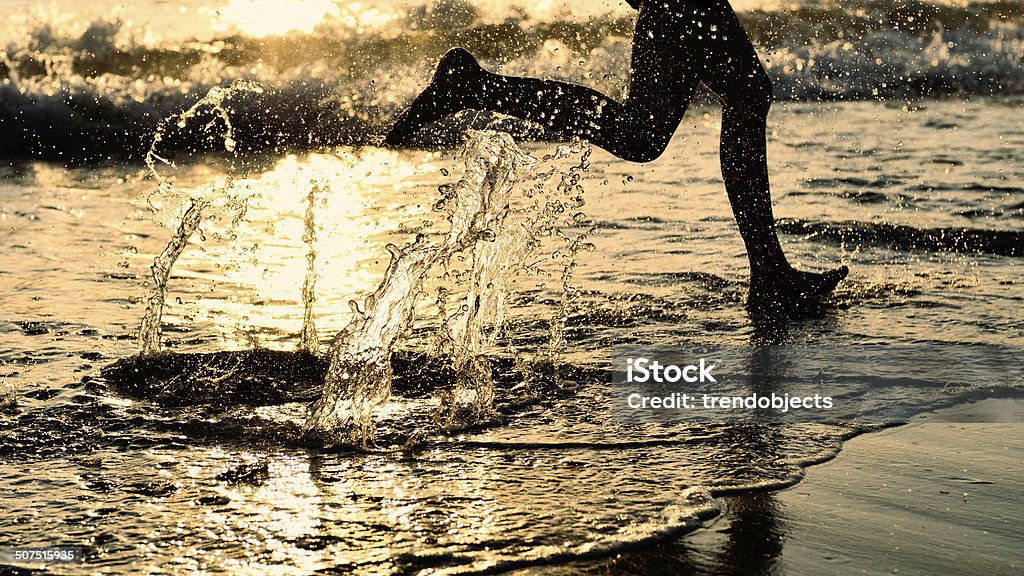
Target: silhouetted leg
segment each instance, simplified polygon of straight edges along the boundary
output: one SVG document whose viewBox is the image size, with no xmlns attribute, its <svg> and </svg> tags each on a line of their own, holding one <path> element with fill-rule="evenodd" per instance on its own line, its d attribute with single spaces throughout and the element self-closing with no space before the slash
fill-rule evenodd
<svg viewBox="0 0 1024 576">
<path fill-rule="evenodd" d="M 683 37 L 688 53 L 701 55 L 700 78 L 721 100 L 723 107 L 720 153 L 721 169 L 733 212 L 746 247 L 751 268 L 751 300 L 794 301 L 831 292 L 847 273 L 845 266 L 823 274 L 796 271 L 788 264 L 776 234 L 769 183 L 766 147 L 766 122 L 772 99 L 771 83 L 736 15 L 725 0 L 702 0 L 687 17 L 698 25 L 688 28 Z"/>
<path fill-rule="evenodd" d="M 395 124 L 385 141 L 388 145 L 401 145 L 426 124 L 465 109 L 494 111 L 534 122 L 557 135 L 581 137 L 621 158 L 638 162 L 652 161 L 664 151 L 687 107 L 698 82 L 696 75 L 680 61 L 674 47 L 678 31 L 672 30 L 664 12 L 644 9 L 640 14 L 633 40 L 631 83 L 626 101 L 620 103 L 597 91 L 583 86 L 551 80 L 496 75 L 482 70 L 471 55 L 463 49 L 452 50 L 443 57 L 432 82 Z"/>
</svg>

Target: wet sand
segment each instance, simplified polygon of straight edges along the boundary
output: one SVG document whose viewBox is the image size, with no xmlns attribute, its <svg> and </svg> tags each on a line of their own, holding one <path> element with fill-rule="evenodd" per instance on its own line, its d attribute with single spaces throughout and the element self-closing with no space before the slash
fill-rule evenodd
<svg viewBox="0 0 1024 576">
<path fill-rule="evenodd" d="M 785 574 L 1018 574 L 1024 573 L 1024 507 L 1021 503 L 1020 465 L 1024 460 L 1024 401 L 992 400 L 925 417 L 909 425 L 863 436 L 850 441 L 836 460 L 808 470 L 804 483 L 778 494 L 782 521 L 787 530 L 778 568 Z M 943 421 L 950 419 L 970 420 L 970 413 L 992 408 L 1004 410 L 1000 423 L 962 423 Z"/>
<path fill-rule="evenodd" d="M 631 574 L 730 574 L 835 575 L 857 574 L 984 575 L 1019 574 L 1024 570 L 1024 508 L 1021 504 L 1020 464 L 1024 459 L 1024 400 L 989 400 L 920 417 L 910 424 L 860 436 L 848 442 L 835 460 L 809 468 L 803 482 L 787 490 L 727 497 L 725 510 L 708 527 L 673 541 L 608 559 L 544 569 L 544 573 Z M 1000 414 L 989 423 L 963 423 L 981 411 Z"/>
</svg>

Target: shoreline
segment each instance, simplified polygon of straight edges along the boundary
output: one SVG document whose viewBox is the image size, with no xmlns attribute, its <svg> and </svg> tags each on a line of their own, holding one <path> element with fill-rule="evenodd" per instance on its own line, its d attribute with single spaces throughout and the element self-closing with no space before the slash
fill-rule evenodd
<svg viewBox="0 0 1024 576">
<path fill-rule="evenodd" d="M 1017 467 L 1024 458 L 1024 399 L 992 399 L 920 415 L 909 423 L 859 435 L 845 441 L 837 457 L 806 466 L 803 479 L 787 489 L 720 496 L 723 512 L 701 528 L 674 540 L 607 558 L 539 568 L 545 574 L 675 573 L 704 575 L 741 574 L 819 575 L 824 574 L 952 574 L 1019 574 L 1024 567 L 1024 553 L 1018 545 L 1024 538 L 1024 529 L 1011 512 L 1019 505 Z M 980 414 L 998 414 L 995 422 L 964 423 Z"/>
<path fill-rule="evenodd" d="M 788 527 L 785 546 L 779 558 L 778 571 L 784 574 L 1019 574 L 1024 568 L 1024 529 L 1012 512 L 1019 504 L 1019 479 L 1017 467 L 1024 457 L 1024 401 L 999 398 L 923 415 L 906 425 L 856 437 L 848 442 L 835 460 L 809 469 L 803 482 L 778 494 L 782 520 Z M 998 414 L 995 422 L 964 423 L 977 413 Z"/>
</svg>

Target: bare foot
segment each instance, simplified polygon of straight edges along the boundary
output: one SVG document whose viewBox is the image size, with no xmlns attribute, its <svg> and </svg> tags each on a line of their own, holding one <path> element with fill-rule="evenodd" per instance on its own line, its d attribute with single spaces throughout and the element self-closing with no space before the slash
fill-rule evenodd
<svg viewBox="0 0 1024 576">
<path fill-rule="evenodd" d="M 447 52 L 440 60 L 431 83 L 413 102 L 410 106 L 398 119 L 384 140 L 385 145 L 395 147 L 407 145 L 417 131 L 426 125 L 472 106 L 472 99 L 466 93 L 472 93 L 471 84 L 483 74 L 483 70 L 472 55 L 466 49 L 456 48 Z"/>
<path fill-rule="evenodd" d="M 798 309 L 804 305 L 831 293 L 850 271 L 846 265 L 823 273 L 798 271 L 786 265 L 783 273 L 770 273 L 752 274 L 748 300 L 749 305 L 758 309 L 781 308 L 788 311 Z"/>
</svg>

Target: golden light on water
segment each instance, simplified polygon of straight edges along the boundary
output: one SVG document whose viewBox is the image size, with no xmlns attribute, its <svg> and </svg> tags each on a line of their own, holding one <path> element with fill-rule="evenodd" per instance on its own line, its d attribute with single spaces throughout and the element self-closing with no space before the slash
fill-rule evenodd
<svg viewBox="0 0 1024 576">
<path fill-rule="evenodd" d="M 234 30 L 256 37 L 286 34 L 292 32 L 309 34 L 320 24 L 326 20 L 335 21 L 349 28 L 359 28 L 380 26 L 393 20 L 398 16 L 372 7 L 364 7 L 360 2 L 340 3 L 334 0 L 229 0 L 227 5 L 215 10 L 214 29 L 220 32 Z"/>
<path fill-rule="evenodd" d="M 317 304 L 314 309 L 321 334 L 332 334 L 344 326 L 350 318 L 348 299 L 360 300 L 375 288 L 388 261 L 387 242 L 401 244 L 410 239 L 398 229 L 430 217 L 433 198 L 413 198 L 411 194 L 429 195 L 433 189 L 421 186 L 421 176 L 439 172 L 431 155 L 416 163 L 399 162 L 393 152 L 376 149 L 353 154 L 319 154 L 283 157 L 274 168 L 255 177 L 236 180 L 236 188 L 248 198 L 248 210 L 242 222 L 230 229 L 220 222 L 203 225 L 209 240 L 215 230 L 232 241 L 201 243 L 202 250 L 186 250 L 174 274 L 210 288 L 209 294 L 188 303 L 194 319 L 218 328 L 229 347 L 254 345 L 252 338 L 258 338 L 261 346 L 290 347 L 302 324 L 301 288 L 306 273 L 308 245 L 303 240 L 307 195 L 316 186 L 314 207 L 316 231 Z M 258 336 L 249 330 L 258 326 Z"/>
<path fill-rule="evenodd" d="M 219 19 L 224 25 L 232 27 L 249 35 L 259 37 L 296 31 L 310 33 L 327 15 L 338 15 L 338 5 L 332 0 L 230 0 L 227 6 L 218 9 Z"/>
</svg>

